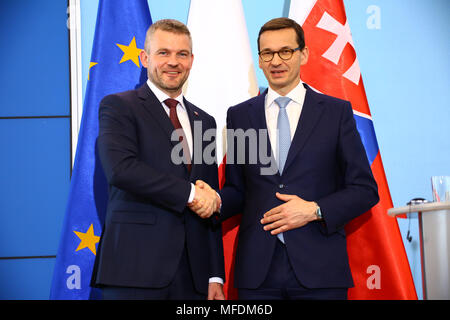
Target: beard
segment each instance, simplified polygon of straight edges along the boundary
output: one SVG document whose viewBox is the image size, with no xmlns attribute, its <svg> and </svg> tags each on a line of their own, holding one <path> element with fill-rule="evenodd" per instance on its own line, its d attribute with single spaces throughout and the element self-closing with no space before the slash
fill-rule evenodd
<svg viewBox="0 0 450 320">
<path fill-rule="evenodd" d="M 181 78 L 176 81 L 171 82 L 164 79 L 162 74 L 158 74 L 158 72 L 148 72 L 148 77 L 152 83 L 156 85 L 157 87 L 163 91 L 168 92 L 181 92 L 182 88 L 188 77 L 189 73 L 190 72 L 186 72 Z"/>
</svg>

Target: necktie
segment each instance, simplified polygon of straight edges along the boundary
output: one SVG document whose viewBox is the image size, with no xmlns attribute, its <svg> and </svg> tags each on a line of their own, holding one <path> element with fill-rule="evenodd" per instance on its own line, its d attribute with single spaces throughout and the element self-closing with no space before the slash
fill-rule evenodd
<svg viewBox="0 0 450 320">
<path fill-rule="evenodd" d="M 290 126 L 289 121 L 286 110 L 286 106 L 287 106 L 291 99 L 287 97 L 278 97 L 275 101 L 278 105 L 280 107 L 277 121 L 278 137 L 278 160 L 280 176 L 282 174 L 287 157 L 289 150 L 291 142 Z"/>
<path fill-rule="evenodd" d="M 291 99 L 287 97 L 279 97 L 274 101 L 279 105 L 279 110 L 277 122 L 278 136 L 278 163 L 280 175 L 282 174 L 287 157 L 289 150 L 291 142 L 290 127 L 289 120 L 287 115 L 286 108 Z M 279 240 L 283 243 L 285 243 L 283 233 L 279 233 L 277 236 Z"/>
<path fill-rule="evenodd" d="M 177 115 L 176 108 L 179 102 L 177 100 L 173 99 L 166 99 L 164 102 L 169 108 L 170 111 L 169 114 L 170 119 L 175 129 L 177 129 L 181 130 L 181 134 L 179 138 L 179 140 L 182 144 L 183 150 L 183 156 L 185 157 L 185 161 L 187 168 L 190 173 L 191 169 L 191 160 L 189 148 L 186 139 L 183 129 Z"/>
</svg>

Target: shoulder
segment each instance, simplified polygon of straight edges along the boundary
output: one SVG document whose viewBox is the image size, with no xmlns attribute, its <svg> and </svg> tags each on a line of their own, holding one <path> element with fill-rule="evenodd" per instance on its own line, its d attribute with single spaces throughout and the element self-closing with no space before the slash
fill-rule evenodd
<svg viewBox="0 0 450 320">
<path fill-rule="evenodd" d="M 228 114 L 234 113 L 238 114 L 242 112 L 247 112 L 248 108 L 250 108 L 253 106 L 260 105 L 261 103 L 264 104 L 266 93 L 264 92 L 263 94 L 253 97 L 242 102 L 236 105 L 232 106 L 228 109 Z"/>
<path fill-rule="evenodd" d="M 107 95 L 103 97 L 100 103 L 102 105 L 116 106 L 117 105 L 129 105 L 133 103 L 137 97 L 137 90 L 127 90 L 129 91 L 125 91 Z"/>
<path fill-rule="evenodd" d="M 317 101 L 323 105 L 333 107 L 341 107 L 346 108 L 350 107 L 350 103 L 349 101 L 338 98 L 318 92 L 308 87 L 307 92 L 307 96 L 311 96 L 309 97 Z"/>
<path fill-rule="evenodd" d="M 107 95 L 100 100 L 99 111 L 99 119 L 105 119 L 105 115 L 108 118 L 114 118 L 116 119 L 125 117 L 131 119 L 131 120 L 135 119 L 137 110 L 140 105 L 138 97 L 137 90 L 129 90 L 127 91 L 119 92 L 112 94 Z"/>
<path fill-rule="evenodd" d="M 353 115 L 353 112 L 351 104 L 349 101 L 338 98 L 318 92 L 308 87 L 307 90 L 305 100 L 305 104 L 307 103 L 314 106 L 320 108 L 324 112 L 334 118 L 339 119 L 343 117 L 348 117 Z"/>
<path fill-rule="evenodd" d="M 198 107 L 189 101 L 185 98 L 184 97 L 184 102 L 186 107 L 190 109 L 194 114 L 195 117 L 209 121 L 215 125 L 216 123 L 214 117 L 202 109 Z"/>
</svg>

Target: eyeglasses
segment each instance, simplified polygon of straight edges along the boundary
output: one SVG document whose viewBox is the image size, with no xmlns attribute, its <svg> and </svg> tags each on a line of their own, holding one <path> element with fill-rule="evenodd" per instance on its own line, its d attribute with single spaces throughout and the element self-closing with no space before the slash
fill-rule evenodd
<svg viewBox="0 0 450 320">
<path fill-rule="evenodd" d="M 284 48 L 278 51 L 267 51 L 259 52 L 259 55 L 261 59 L 265 62 L 269 62 L 273 60 L 274 54 L 277 53 L 279 57 L 283 60 L 288 60 L 292 58 L 293 54 L 295 51 L 300 50 L 300 47 L 293 49 L 288 48 Z"/>
</svg>

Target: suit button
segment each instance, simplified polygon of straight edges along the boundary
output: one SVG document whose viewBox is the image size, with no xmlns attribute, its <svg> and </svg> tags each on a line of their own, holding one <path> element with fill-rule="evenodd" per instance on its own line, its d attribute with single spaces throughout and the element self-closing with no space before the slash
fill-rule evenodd
<svg viewBox="0 0 450 320">
<path fill-rule="evenodd" d="M 284 184 L 280 184 L 279 187 L 281 189 L 285 188 L 284 187 Z"/>
</svg>

